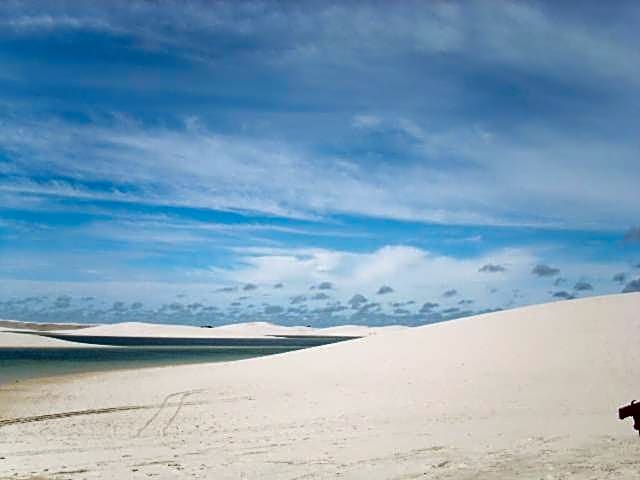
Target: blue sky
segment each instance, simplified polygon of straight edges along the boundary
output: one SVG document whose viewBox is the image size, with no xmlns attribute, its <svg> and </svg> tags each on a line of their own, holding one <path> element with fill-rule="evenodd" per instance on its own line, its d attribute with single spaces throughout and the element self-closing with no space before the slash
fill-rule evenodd
<svg viewBox="0 0 640 480">
<path fill-rule="evenodd" d="M 608 9 L 598 2 L 149 2 L 22 2 L 0 4 L 0 317 L 46 321 L 153 321 L 204 324 L 259 320 L 288 324 L 396 323 L 417 324 L 527 304 L 640 289 L 639 147 L 638 114 L 640 110 L 639 5 L 623 1 Z"/>
</svg>

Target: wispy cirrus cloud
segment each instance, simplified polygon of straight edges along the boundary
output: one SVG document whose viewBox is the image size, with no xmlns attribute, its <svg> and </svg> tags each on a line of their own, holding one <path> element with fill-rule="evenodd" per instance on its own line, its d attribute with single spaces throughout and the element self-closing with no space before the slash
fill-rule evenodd
<svg viewBox="0 0 640 480">
<path fill-rule="evenodd" d="M 623 165 L 628 165 L 633 149 L 617 152 L 620 169 L 605 162 L 605 145 L 568 145 L 567 141 L 534 134 L 528 145 L 512 145 L 496 140 L 487 143 L 480 133 L 454 133 L 406 147 L 411 162 L 364 162 L 358 158 L 324 156 L 289 143 L 216 134 L 209 131 L 131 129 L 127 131 L 107 128 L 40 125 L 30 127 L 34 136 L 12 134 L 10 125 L 0 136 L 0 141 L 13 160 L 11 172 L 0 185 L 1 192 L 19 197 L 45 196 L 65 198 L 250 211 L 295 218 L 313 218 L 334 214 L 355 214 L 407 220 L 459 224 L 570 226 L 589 227 L 611 225 L 611 219 L 626 223 L 633 212 L 620 208 L 636 197 L 633 175 L 620 175 Z M 590 168 L 580 174 L 585 183 L 605 180 L 616 195 L 567 187 L 575 180 L 577 163 L 590 161 Z M 387 182 L 386 178 L 404 178 L 402 196 Z M 496 158 L 520 158 L 517 171 Z M 443 159 L 453 154 L 459 160 L 448 166 L 432 159 Z M 554 171 L 553 182 L 541 173 L 545 164 Z M 549 160 L 564 155 L 563 164 L 550 165 Z M 48 138 L 35 138 L 40 130 L 50 130 Z M 520 201 L 522 190 L 528 191 L 529 203 Z M 586 204 L 594 207 L 577 210 L 570 206 Z M 273 170 L 281 173 L 265 182 Z M 501 187 L 496 189 L 496 177 Z"/>
<path fill-rule="evenodd" d="M 606 83 L 619 85 L 619 95 L 638 95 L 633 32 L 608 26 L 586 15 L 569 15 L 544 4 L 511 1 L 502 7 L 481 2 L 448 5 L 415 3 L 381 11 L 376 3 L 333 5 L 302 3 L 292 10 L 268 1 L 258 7 L 218 3 L 214 8 L 203 2 L 147 4 L 112 9 L 95 2 L 79 8 L 35 2 L 3 5 L 9 36 L 49 35 L 55 30 L 103 31 L 108 37 L 100 47 L 121 52 L 121 36 L 133 56 L 160 52 L 168 58 L 207 59 L 205 64 L 226 69 L 230 60 L 246 66 L 248 71 L 271 78 L 277 96 L 268 107 L 241 102 L 259 87 L 245 78 L 205 88 L 210 72 L 204 66 L 180 87 L 209 107 L 222 102 L 213 92 L 232 90 L 228 118 L 208 119 L 185 100 L 172 99 L 173 119 L 153 122 L 136 112 L 106 104 L 89 110 L 78 104 L 90 124 L 69 123 L 66 119 L 24 121 L 32 112 L 12 111 L 3 125 L 0 141 L 14 161 L 1 164 L 12 176 L 2 189 L 25 196 L 35 194 L 217 209 L 240 209 L 287 216 L 309 216 L 348 213 L 427 222 L 598 228 L 618 228 L 632 220 L 635 189 L 637 140 L 601 126 L 618 125 L 624 116 L 619 101 L 596 90 Z M 538 113 L 522 120 L 520 103 L 507 102 L 494 91 L 503 84 L 539 94 Z M 151 103 L 176 85 L 170 63 L 165 76 L 142 76 Z M 581 129 L 562 128 L 567 119 L 556 107 L 564 97 L 570 109 L 594 105 Z M 139 84 L 117 84 L 130 66 L 126 64 L 103 77 L 89 80 L 101 88 L 139 92 Z M 417 78 L 437 91 L 438 106 L 418 111 L 405 105 L 416 100 Z M 394 95 L 367 88 L 357 97 L 351 94 L 355 85 L 370 84 L 371 65 L 377 65 Z M 347 70 L 325 82 L 332 91 L 318 90 L 305 72 L 333 71 L 337 61 Z M 248 111 L 261 110 L 262 123 L 243 121 L 242 131 L 219 127 Z M 294 113 L 303 122 L 285 119 L 302 104 L 315 111 L 322 105 L 330 122 L 317 115 Z M 455 55 L 470 60 L 469 72 L 441 61 L 442 55 Z M 478 119 L 464 106 L 489 102 L 493 113 Z M 403 178 L 403 196 L 388 184 L 388 178 Z M 627 18 L 638 18 L 638 9 L 627 4 Z M 508 67 L 503 77 L 495 76 L 495 64 Z M 563 95 L 567 83 L 585 87 Z M 274 170 L 282 173 L 267 184 L 263 178 Z M 329 143 L 310 136 L 309 131 L 320 131 Z M 72 67 L 82 71 L 84 63 L 75 60 Z M 372 105 L 372 113 L 363 112 L 362 103 Z M 433 61 L 406 62 L 415 56 Z M 167 86 L 153 83 L 167 76 Z M 397 107 L 382 102 L 389 95 Z M 75 81 L 66 74 L 60 82 Z M 582 188 L 597 183 L 603 188 Z M 303 130 L 296 123 L 314 127 Z"/>
<path fill-rule="evenodd" d="M 3 280 L 20 290 L 21 282 L 42 281 L 36 289 L 77 298 L 68 283 L 88 297 L 108 292 L 109 303 L 78 315 L 143 318 L 141 311 L 163 318 L 204 318 L 214 311 L 225 318 L 289 318 L 311 314 L 374 322 L 431 320 L 556 298 L 561 273 L 567 289 L 585 282 L 594 288 L 574 290 L 592 294 L 618 290 L 635 277 L 629 266 L 638 262 L 638 243 L 633 240 L 637 216 L 640 143 L 630 121 L 640 95 L 637 23 L 640 7 L 629 1 L 609 11 L 588 3 L 577 6 L 550 2 L 411 2 L 387 6 L 377 2 L 319 3 L 167 1 L 108 4 L 98 1 L 75 4 L 31 0 L 0 3 L 0 195 Z M 130 298 L 126 281 L 147 285 L 144 298 Z M 197 299 L 156 300 L 181 287 Z M 375 295 L 383 284 L 394 286 L 384 297 Z M 68 307 L 52 309 L 69 313 L 78 307 L 73 299 Z"/>
</svg>

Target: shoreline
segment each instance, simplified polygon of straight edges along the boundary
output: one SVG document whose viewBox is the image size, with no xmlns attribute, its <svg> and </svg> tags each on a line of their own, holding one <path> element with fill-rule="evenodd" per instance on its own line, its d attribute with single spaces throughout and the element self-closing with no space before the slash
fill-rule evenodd
<svg viewBox="0 0 640 480">
<path fill-rule="evenodd" d="M 215 361 L 199 361 L 170 364 L 148 365 L 133 366 L 86 370 L 74 372 L 20 378 L 15 381 L 5 382 L 0 381 L 0 398 L 3 391 L 7 391 L 11 390 L 9 386 L 19 383 L 21 387 L 37 388 L 41 386 L 56 384 L 57 385 L 66 382 L 74 382 L 82 379 L 82 377 L 95 377 L 96 375 L 105 374 L 116 372 L 140 372 L 149 371 L 157 369 L 171 369 L 176 367 L 196 365 L 204 367 L 208 365 L 212 365 L 225 363 L 240 362 L 263 356 L 269 356 L 280 355 L 297 350 L 287 350 L 281 352 L 245 357 L 241 358 Z M 105 347 L 117 349 L 122 347 Z M 193 347 L 196 348 L 209 348 L 207 347 Z M 25 347 L 28 348 L 39 348 L 37 347 Z M 1 352 L 3 347 L 0 347 L 0 354 Z M 0 413 L 2 409 L 0 404 Z"/>
<path fill-rule="evenodd" d="M 0 364 L 3 368 L 0 374 L 0 389 L 13 383 L 33 379 L 79 373 L 94 373 L 127 370 L 141 370 L 147 368 L 167 368 L 184 365 L 202 365 L 240 361 L 252 358 L 277 355 L 289 352 L 314 347 L 279 343 L 266 345 L 188 346 L 117 346 L 82 344 L 72 347 L 57 346 L 53 347 L 0 347 Z"/>
<path fill-rule="evenodd" d="M 322 336 L 314 332 L 300 333 L 297 328 L 286 328 L 284 335 L 264 335 L 264 330 L 281 331 L 283 327 L 266 324 L 236 324 L 224 328 L 234 330 L 233 334 L 218 336 L 218 330 L 186 326 L 127 323 L 89 327 L 83 332 L 65 330 L 60 328 L 56 330 L 27 328 L 10 330 L 5 327 L 0 330 L 0 364 L 3 370 L 0 374 L 0 385 L 8 385 L 28 379 L 87 372 L 87 373 L 194 364 L 220 363 L 276 354 L 357 338 L 348 336 Z M 141 336 L 114 336 L 119 331 L 130 335 L 137 334 Z M 239 337 L 239 333 L 248 333 L 249 337 Z M 167 334 L 161 337 L 149 336 L 160 333 Z M 186 338 L 177 335 L 191 334 Z M 256 333 L 256 328 L 263 330 Z"/>
</svg>

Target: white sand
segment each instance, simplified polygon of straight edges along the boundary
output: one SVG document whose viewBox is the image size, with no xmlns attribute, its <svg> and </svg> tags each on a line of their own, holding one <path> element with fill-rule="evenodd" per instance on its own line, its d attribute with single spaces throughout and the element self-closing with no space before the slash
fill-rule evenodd
<svg viewBox="0 0 640 480">
<path fill-rule="evenodd" d="M 273 356 L 230 363 L 170 367 L 75 376 L 63 381 L 33 381 L 0 389 L 0 418 L 22 423 L 0 423 L 0 476 L 27 478 L 160 478 L 271 479 L 315 478 L 394 479 L 425 478 L 464 479 L 605 479 L 638 478 L 640 467 L 640 440 L 628 422 L 617 421 L 617 407 L 640 395 L 640 293 L 556 303 L 485 315 Z M 55 414 L 57 418 L 33 416 Z"/>
<path fill-rule="evenodd" d="M 79 330 L 72 330 L 64 332 L 55 332 L 81 336 L 115 336 L 193 338 L 261 338 L 267 336 L 298 335 L 331 336 L 367 336 L 394 330 L 409 328 L 404 326 L 372 327 L 353 325 L 347 325 L 322 329 L 317 329 L 301 326 L 281 326 L 266 322 L 252 322 L 233 324 L 211 328 L 177 325 L 169 325 L 135 322 L 123 322 L 125 323 L 108 324 L 96 326 Z"/>
<path fill-rule="evenodd" d="M 285 327 L 263 322 L 259 322 L 235 324 L 212 328 L 178 325 L 170 325 L 135 322 L 125 322 L 113 324 L 107 324 L 76 331 L 64 332 L 75 335 L 108 336 L 153 337 L 194 338 L 257 338 L 269 335 L 286 335 L 311 334 L 312 330 L 304 327 Z"/>
<path fill-rule="evenodd" d="M 268 336 L 298 335 L 362 337 L 409 328 L 402 326 L 372 327 L 357 325 L 346 325 L 321 329 L 316 329 L 308 327 L 287 327 L 264 322 L 252 322 L 226 325 L 213 328 L 204 328 L 191 326 L 155 324 L 138 322 L 125 322 L 121 323 L 92 326 L 80 329 L 44 331 L 46 333 L 71 335 L 79 337 L 88 336 L 160 337 L 169 338 L 264 338 Z M 13 321 L 11 327 L 0 327 L 0 348 L 5 347 L 23 348 L 34 347 L 85 347 L 98 345 L 61 340 L 23 333 L 9 333 L 10 330 L 23 330 L 27 332 L 41 332 L 41 330 L 25 328 L 25 323 Z"/>
<path fill-rule="evenodd" d="M 335 336 L 356 336 L 363 337 L 396 331 L 405 330 L 410 327 L 398 325 L 392 325 L 380 327 L 373 327 L 358 325 L 342 325 L 338 326 L 325 328 L 315 330 L 314 333 L 318 335 Z"/>
<path fill-rule="evenodd" d="M 44 337 L 39 335 L 23 333 L 11 333 L 0 328 L 0 348 L 4 347 L 19 348 L 33 348 L 37 347 L 56 348 L 71 348 L 76 347 L 85 348 L 95 345 L 90 345 Z"/>
</svg>

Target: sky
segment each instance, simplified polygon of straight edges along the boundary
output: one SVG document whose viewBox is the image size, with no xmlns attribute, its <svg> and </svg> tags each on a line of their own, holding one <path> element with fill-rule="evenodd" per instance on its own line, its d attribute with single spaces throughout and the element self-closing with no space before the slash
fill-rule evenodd
<svg viewBox="0 0 640 480">
<path fill-rule="evenodd" d="M 47 2 L 10 0 L 0 4 L 0 318 L 39 321 L 105 322 L 134 321 L 212 325 L 245 321 L 266 321 L 288 325 L 385 324 L 417 325 L 529 304 L 640 290 L 640 32 L 640 3 L 620 1 L 613 7 L 602 2 L 455 1 L 261 2 Z"/>
</svg>

